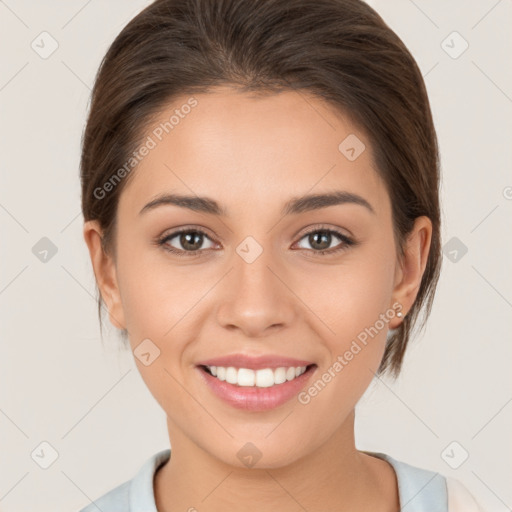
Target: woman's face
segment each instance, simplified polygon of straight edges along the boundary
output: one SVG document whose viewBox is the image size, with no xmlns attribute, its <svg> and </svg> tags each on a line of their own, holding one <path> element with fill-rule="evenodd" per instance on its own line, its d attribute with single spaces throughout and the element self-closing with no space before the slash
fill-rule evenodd
<svg viewBox="0 0 512 512">
<path fill-rule="evenodd" d="M 403 290 L 398 286 L 402 275 L 394 246 L 390 200 L 374 168 L 368 138 L 321 100 L 305 93 L 288 92 L 258 98 L 219 87 L 215 92 L 180 98 L 161 114 L 144 138 L 147 149 L 122 193 L 117 211 L 116 256 L 111 289 L 101 288 L 115 326 L 127 329 L 137 365 L 147 386 L 167 414 L 171 441 L 183 435 L 214 458 L 235 466 L 247 465 L 241 456 L 261 454 L 260 467 L 281 467 L 310 453 L 346 427 L 352 410 L 372 379 L 382 358 L 388 329 L 399 326 L 394 311 L 412 306 L 411 283 Z M 246 385 L 230 384 L 206 373 L 200 364 L 216 358 L 241 355 L 250 358 L 221 362 L 226 367 L 253 369 L 235 373 Z M 282 379 L 283 371 L 274 369 L 296 365 L 278 358 L 292 358 L 308 369 L 300 378 L 272 385 L 266 378 Z M 180 205 L 168 202 L 144 208 L 158 197 L 169 195 L 189 197 Z M 353 194 L 350 200 L 308 199 L 311 195 Z M 250 386 L 253 376 L 263 387 Z M 252 360 L 267 355 L 268 361 Z M 184 228 L 188 233 L 174 234 Z"/>
</svg>

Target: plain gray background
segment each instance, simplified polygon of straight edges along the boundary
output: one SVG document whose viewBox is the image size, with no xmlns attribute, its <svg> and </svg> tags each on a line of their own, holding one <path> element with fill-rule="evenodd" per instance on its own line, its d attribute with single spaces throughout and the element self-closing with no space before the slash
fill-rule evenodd
<svg viewBox="0 0 512 512">
<path fill-rule="evenodd" d="M 147 458 L 168 446 L 165 416 L 141 380 L 130 353 L 118 355 L 115 328 L 107 329 L 103 348 L 96 313 L 94 277 L 82 233 L 78 171 L 80 142 L 91 87 L 101 58 L 122 27 L 149 2 L 145 0 L 34 1 L 0 0 L 0 156 L 1 160 L 0 225 L 2 233 L 0 279 L 1 344 L 0 373 L 0 512 L 36 511 L 75 511 L 132 476 Z M 511 174 L 512 44 L 510 33 L 512 6 L 511 0 L 374 0 L 370 2 L 411 50 L 425 77 L 441 147 L 444 257 L 443 270 L 432 315 L 424 334 L 413 341 L 406 356 L 403 373 L 397 381 L 375 379 L 358 406 L 356 429 L 357 448 L 388 453 L 396 458 L 461 480 L 489 512 L 501 512 L 512 508 L 511 430 L 512 390 L 510 385 L 512 288 L 511 277 L 512 178 Z M 56 459 L 46 470 L 40 466 L 50 462 L 54 450 Z"/>
</svg>

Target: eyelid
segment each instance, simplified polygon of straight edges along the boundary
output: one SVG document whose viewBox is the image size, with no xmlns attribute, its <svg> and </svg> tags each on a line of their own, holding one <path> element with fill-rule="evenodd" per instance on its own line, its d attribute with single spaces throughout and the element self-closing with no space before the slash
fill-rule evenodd
<svg viewBox="0 0 512 512">
<path fill-rule="evenodd" d="M 198 225 L 183 225 L 185 226 L 180 226 L 166 230 L 162 234 L 157 237 L 157 239 L 163 239 L 169 237 L 173 237 L 180 234 L 184 232 L 198 232 L 203 234 L 207 236 L 210 240 L 214 241 L 218 238 L 215 236 L 213 236 L 212 232 L 208 229 Z"/>
<path fill-rule="evenodd" d="M 347 234 L 343 233 L 344 228 L 336 227 L 326 224 L 319 223 L 321 224 L 314 224 L 298 231 L 294 236 L 294 238 L 299 237 L 301 238 L 311 233 L 319 231 L 330 231 L 338 234 L 347 238 L 353 239 L 354 238 L 350 231 L 346 230 Z"/>
</svg>

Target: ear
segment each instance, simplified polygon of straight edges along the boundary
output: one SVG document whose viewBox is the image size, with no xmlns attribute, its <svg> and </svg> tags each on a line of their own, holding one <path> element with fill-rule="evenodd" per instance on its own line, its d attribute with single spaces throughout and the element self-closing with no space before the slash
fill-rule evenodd
<svg viewBox="0 0 512 512">
<path fill-rule="evenodd" d="M 396 317 L 390 321 L 390 329 L 396 329 L 400 324 L 407 313 L 412 307 L 417 296 L 420 287 L 423 274 L 427 263 L 432 234 L 432 222 L 426 215 L 416 218 L 412 232 L 408 236 L 404 249 L 404 256 L 402 261 L 397 261 L 397 265 L 395 273 L 395 284 L 393 292 L 394 303 L 401 303 L 401 309 L 396 306 L 392 308 L 403 313 L 403 317 Z"/>
<path fill-rule="evenodd" d="M 110 322 L 119 329 L 125 329 L 125 320 L 117 280 L 115 262 L 112 256 L 104 251 L 102 244 L 102 239 L 103 233 L 98 221 L 94 220 L 84 222 L 83 235 L 88 248 L 97 284 L 103 300 L 109 312 Z"/>
</svg>

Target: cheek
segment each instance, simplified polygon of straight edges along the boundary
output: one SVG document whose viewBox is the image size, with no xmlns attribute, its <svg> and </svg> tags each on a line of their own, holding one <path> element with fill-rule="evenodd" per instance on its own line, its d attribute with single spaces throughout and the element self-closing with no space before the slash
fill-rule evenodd
<svg viewBox="0 0 512 512">
<path fill-rule="evenodd" d="M 205 292 L 205 282 L 204 277 L 192 267 L 180 266 L 166 262 L 165 255 L 157 254 L 164 249 L 153 248 L 149 252 L 138 251 L 119 253 L 118 270 L 118 280 L 121 296 L 122 305 L 125 316 L 127 328 L 131 336 L 135 338 L 155 338 L 164 342 L 172 337 L 174 333 L 180 329 L 182 320 L 186 321 L 194 306 Z"/>
<path fill-rule="evenodd" d="M 304 287 L 304 296 L 308 304 L 312 304 L 321 320 L 318 324 L 323 336 L 328 356 L 324 359 L 319 378 L 328 383 L 326 387 L 330 390 L 322 395 L 327 404 L 331 399 L 337 403 L 345 401 L 349 405 L 355 403 L 372 380 L 384 353 L 390 320 L 394 319 L 394 312 L 390 307 L 392 303 L 394 256 L 391 251 L 384 248 L 378 255 L 369 251 L 363 252 L 335 270 L 331 267 L 326 274 L 317 273 L 314 279 L 316 292 L 311 291 L 311 287 Z M 328 330 L 321 325 L 328 325 Z"/>
<path fill-rule="evenodd" d="M 331 355 L 342 350 L 360 333 L 366 328 L 373 326 L 382 314 L 389 310 L 392 300 L 394 260 L 392 255 L 384 255 L 384 250 L 378 256 L 369 251 L 361 251 L 349 256 L 341 265 L 305 270 L 302 275 L 310 276 L 300 285 L 300 297 L 318 317 L 318 321 L 326 326 L 321 329 L 329 343 Z M 379 331 L 383 326 L 379 322 Z"/>
</svg>

